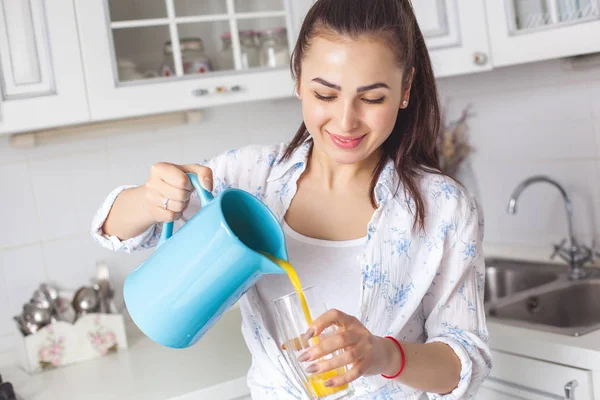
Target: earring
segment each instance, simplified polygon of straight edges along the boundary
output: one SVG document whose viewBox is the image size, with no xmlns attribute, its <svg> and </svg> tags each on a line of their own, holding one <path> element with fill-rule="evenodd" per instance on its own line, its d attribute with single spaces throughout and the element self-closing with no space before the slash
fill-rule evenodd
<svg viewBox="0 0 600 400">
<path fill-rule="evenodd" d="M 402 103 L 403 106 L 406 107 L 408 106 L 408 101 L 406 100 L 405 99 Z"/>
<path fill-rule="evenodd" d="M 298 99 L 300 99 L 300 95 L 298 91 L 297 92 L 296 90 L 295 95 Z"/>
</svg>

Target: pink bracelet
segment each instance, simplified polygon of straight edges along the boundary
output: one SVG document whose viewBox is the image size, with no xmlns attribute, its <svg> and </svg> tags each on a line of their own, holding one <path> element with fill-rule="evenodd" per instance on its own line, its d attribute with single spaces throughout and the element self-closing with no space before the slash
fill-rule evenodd
<svg viewBox="0 0 600 400">
<path fill-rule="evenodd" d="M 406 360 L 405 353 L 403 347 L 400 343 L 396 338 L 389 336 L 384 337 L 391 340 L 399 347 L 401 354 L 401 365 L 399 370 L 398 373 L 392 376 L 388 376 L 381 374 L 382 377 L 388 379 L 394 379 L 398 377 L 402 372 L 404 369 L 406 364 Z"/>
</svg>

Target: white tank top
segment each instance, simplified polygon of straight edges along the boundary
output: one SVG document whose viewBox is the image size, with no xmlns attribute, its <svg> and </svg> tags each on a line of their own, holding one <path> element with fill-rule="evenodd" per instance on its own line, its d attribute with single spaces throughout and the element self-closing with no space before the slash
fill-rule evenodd
<svg viewBox="0 0 600 400">
<path fill-rule="evenodd" d="M 366 242 L 367 237 L 353 240 L 341 241 L 333 241 L 323 240 L 307 237 L 295 231 L 283 220 L 282 225 L 285 236 L 289 260 L 296 271 L 304 288 L 316 284 L 319 288 L 319 292 L 329 309 L 334 308 L 351 315 L 357 316 L 359 309 L 361 277 L 361 266 L 359 260 L 359 255 Z M 265 322 L 270 333 L 280 345 L 280 342 L 274 321 L 274 311 L 271 301 L 294 291 L 287 275 L 264 275 L 256 285 L 259 295 L 270 312 L 265 317 Z"/>
</svg>

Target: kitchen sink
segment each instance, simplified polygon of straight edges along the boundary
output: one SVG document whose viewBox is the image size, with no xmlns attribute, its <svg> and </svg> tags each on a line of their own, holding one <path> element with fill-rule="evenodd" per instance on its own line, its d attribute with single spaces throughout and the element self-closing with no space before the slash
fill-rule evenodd
<svg viewBox="0 0 600 400">
<path fill-rule="evenodd" d="M 576 336 L 600 329 L 600 270 L 593 271 L 588 278 L 577 280 L 568 280 L 567 266 L 500 259 L 488 259 L 486 263 L 486 276 L 484 300 L 487 316 L 491 320 L 544 331 Z"/>
<path fill-rule="evenodd" d="M 542 264 L 515 261 L 499 260 L 486 260 L 486 270 L 484 296 L 484 301 L 496 301 L 500 299 L 525 290 L 543 285 L 558 279 L 560 273 L 564 268 Z"/>
<path fill-rule="evenodd" d="M 574 282 L 570 282 L 567 286 L 531 294 L 527 296 L 505 304 L 499 305 L 491 310 L 490 314 L 495 317 L 528 322 L 534 324 L 539 324 L 557 328 L 567 333 L 572 330 L 581 334 L 583 330 L 589 329 L 593 330 L 600 327 L 600 279 Z"/>
</svg>

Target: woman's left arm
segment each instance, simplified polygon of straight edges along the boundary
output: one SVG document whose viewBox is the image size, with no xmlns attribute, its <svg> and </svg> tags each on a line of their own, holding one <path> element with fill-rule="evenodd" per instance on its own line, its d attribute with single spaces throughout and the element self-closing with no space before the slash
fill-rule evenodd
<svg viewBox="0 0 600 400">
<path fill-rule="evenodd" d="M 455 231 L 449 232 L 439 273 L 423 300 L 424 312 L 426 317 L 425 328 L 428 339 L 426 344 L 402 343 L 405 355 L 405 368 L 396 379 L 403 384 L 428 393 L 429 397 L 435 399 L 458 399 L 472 397 L 491 370 L 491 358 L 487 342 L 487 331 L 483 304 L 484 266 L 477 209 L 474 202 L 468 202 L 457 216 L 461 222 Z M 313 364 L 309 373 L 323 372 L 351 364 L 353 368 L 344 375 L 331 378 L 328 386 L 338 386 L 352 381 L 360 377 L 381 374 L 393 377 L 399 370 L 401 363 L 401 353 L 395 342 L 372 334 L 355 318 L 334 309 L 317 318 L 307 333 L 309 337 L 319 334 L 330 325 L 337 325 L 341 332 L 334 336 L 325 338 L 301 356 L 300 361 L 312 361 L 342 348 L 347 349 L 340 356 Z"/>
<path fill-rule="evenodd" d="M 446 345 L 460 361 L 460 374 L 450 392 L 448 398 L 453 399 L 471 398 L 491 371 L 491 356 L 488 344 L 488 334 L 484 306 L 484 287 L 485 265 L 482 244 L 482 233 L 475 199 L 467 197 L 461 211 L 456 216 L 459 222 L 456 231 L 449 232 L 443 257 L 436 277 L 423 301 L 424 313 L 426 317 L 425 330 L 428 338 L 425 345 Z M 431 393 L 429 398 L 440 399 L 439 395 Z M 446 391 L 437 393 L 449 393 Z"/>
</svg>

